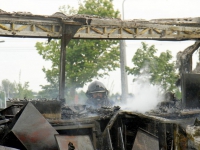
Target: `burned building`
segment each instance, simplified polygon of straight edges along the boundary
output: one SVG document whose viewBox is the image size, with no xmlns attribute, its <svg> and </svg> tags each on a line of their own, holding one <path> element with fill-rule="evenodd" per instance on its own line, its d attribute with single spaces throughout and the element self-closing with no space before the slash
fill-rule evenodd
<svg viewBox="0 0 200 150">
<path fill-rule="evenodd" d="M 199 134 L 200 124 L 199 117 L 200 113 L 199 86 L 199 78 L 198 69 L 192 71 L 191 66 L 193 52 L 198 49 L 199 45 L 198 41 L 190 47 L 186 48 L 183 52 L 179 53 L 178 65 L 180 73 L 180 84 L 182 92 L 182 100 L 177 102 L 169 100 L 163 103 L 156 109 L 143 114 L 136 112 L 120 110 L 120 106 L 108 107 L 102 107 L 98 109 L 94 109 L 83 105 L 76 105 L 72 106 L 62 103 L 64 99 L 65 75 L 65 48 L 71 39 L 129 39 L 134 40 L 138 39 L 149 40 L 171 40 L 175 41 L 186 40 L 197 40 L 200 38 L 199 33 L 199 18 L 155 19 L 149 21 L 141 20 L 137 20 L 123 21 L 119 19 L 103 18 L 96 16 L 82 15 L 66 16 L 60 12 L 50 16 L 34 15 L 30 13 L 17 12 L 11 13 L 0 10 L 0 36 L 15 37 L 48 38 L 61 39 L 61 48 L 59 98 L 58 100 L 46 100 L 42 101 L 34 100 L 11 101 L 9 106 L 1 111 L 0 122 L 0 148 L 4 149 L 41 150 L 47 149 L 50 150 L 78 149 L 99 150 L 130 150 L 134 149 L 141 150 L 145 149 L 150 150 L 194 149 L 200 149 Z"/>
</svg>

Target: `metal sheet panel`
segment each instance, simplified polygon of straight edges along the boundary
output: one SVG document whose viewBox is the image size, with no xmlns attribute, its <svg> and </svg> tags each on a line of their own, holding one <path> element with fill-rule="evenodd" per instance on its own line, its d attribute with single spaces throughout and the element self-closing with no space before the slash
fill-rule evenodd
<svg viewBox="0 0 200 150">
<path fill-rule="evenodd" d="M 132 150 L 159 150 L 159 145 L 158 138 L 154 137 L 153 135 L 149 134 L 146 132 L 140 129 L 139 128 L 135 139 L 135 140 Z"/>
<path fill-rule="evenodd" d="M 0 150 L 20 150 L 18 149 L 9 147 L 1 146 L 0 145 Z"/>
<path fill-rule="evenodd" d="M 11 130 L 14 134 L 28 150 L 36 150 L 34 149 L 41 150 L 47 149 L 50 150 L 57 150 L 57 145 L 54 135 L 59 133 L 49 124 L 49 123 L 40 113 L 33 105 L 33 104 L 29 102 L 23 110 L 22 108 L 22 112 L 20 112 L 18 117 L 19 117 Z"/>
<path fill-rule="evenodd" d="M 75 148 L 75 150 L 94 150 L 92 143 L 88 135 L 75 136 L 61 135 L 55 135 L 55 137 L 59 147 L 59 150 L 64 150 L 68 149 L 68 144 L 71 142 Z"/>
</svg>

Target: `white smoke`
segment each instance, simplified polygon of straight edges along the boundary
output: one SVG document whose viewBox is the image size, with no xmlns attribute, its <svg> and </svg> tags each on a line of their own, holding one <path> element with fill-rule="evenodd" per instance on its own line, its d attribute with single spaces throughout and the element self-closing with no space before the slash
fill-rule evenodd
<svg viewBox="0 0 200 150">
<path fill-rule="evenodd" d="M 134 111 L 142 113 L 144 113 L 151 110 L 155 108 L 159 102 L 163 101 L 162 90 L 160 86 L 156 85 L 151 85 L 147 76 L 148 75 L 141 75 L 134 83 L 134 92 L 132 97 L 128 97 L 127 100 L 126 104 L 124 104 L 120 105 L 122 110 L 129 111 Z"/>
</svg>

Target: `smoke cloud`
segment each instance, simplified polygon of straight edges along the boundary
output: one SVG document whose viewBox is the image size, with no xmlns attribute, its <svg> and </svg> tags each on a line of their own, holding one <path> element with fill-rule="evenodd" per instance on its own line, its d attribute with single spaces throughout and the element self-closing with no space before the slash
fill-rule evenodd
<svg viewBox="0 0 200 150">
<path fill-rule="evenodd" d="M 164 98 L 163 99 L 162 89 L 160 86 L 156 85 L 151 85 L 147 76 L 148 75 L 141 75 L 134 83 L 134 92 L 132 97 L 128 97 L 127 100 L 126 104 L 122 104 L 120 105 L 122 110 L 129 111 L 134 111 L 142 113 L 144 113 L 151 110 L 155 108 L 159 102 L 161 102 Z"/>
</svg>

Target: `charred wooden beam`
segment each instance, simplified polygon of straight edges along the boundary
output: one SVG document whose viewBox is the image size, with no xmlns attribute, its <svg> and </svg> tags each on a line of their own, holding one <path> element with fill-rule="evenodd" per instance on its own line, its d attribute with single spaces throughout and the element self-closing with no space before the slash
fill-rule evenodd
<svg viewBox="0 0 200 150">
<path fill-rule="evenodd" d="M 164 19 L 142 20 L 133 19 L 135 20 L 122 21 L 121 19 L 105 18 L 101 18 L 97 16 L 81 15 L 67 16 L 61 13 L 56 13 L 50 16 L 34 15 L 30 13 L 18 13 L 0 12 L 0 36 L 15 37 L 24 37 L 47 38 L 61 38 L 62 36 L 63 25 L 70 25 L 75 27 L 80 26 L 79 30 L 76 33 L 72 38 L 79 39 L 129 39 L 138 40 L 136 39 L 145 40 L 182 40 L 199 39 L 200 35 L 199 18 L 184 18 Z"/>
<path fill-rule="evenodd" d="M 119 127 L 118 130 L 118 136 L 119 140 L 118 138 L 119 142 L 119 147 L 121 150 L 125 150 L 123 138 L 121 127 Z"/>
<path fill-rule="evenodd" d="M 107 130 L 107 138 L 108 150 L 113 150 L 112 141 L 111 142 L 110 132 L 108 128 L 107 128 L 106 132 Z"/>
<path fill-rule="evenodd" d="M 162 149 L 167 150 L 166 134 L 166 124 L 160 123 L 158 127 L 158 133 L 159 145 L 159 149 Z"/>
</svg>

